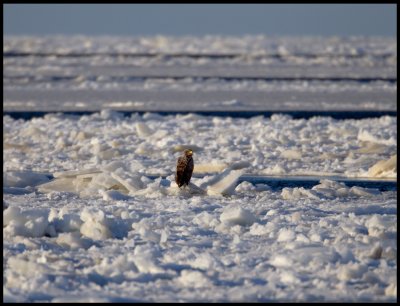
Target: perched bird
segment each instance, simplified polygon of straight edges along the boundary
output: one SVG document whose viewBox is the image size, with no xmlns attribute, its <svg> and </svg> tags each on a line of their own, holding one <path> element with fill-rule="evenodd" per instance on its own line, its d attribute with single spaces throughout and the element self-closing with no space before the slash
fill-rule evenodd
<svg viewBox="0 0 400 306">
<path fill-rule="evenodd" d="M 184 185 L 188 185 L 190 181 L 193 172 L 194 164 L 192 156 L 193 155 L 193 151 L 189 149 L 188 149 L 184 151 L 183 155 L 178 158 L 177 163 L 177 167 L 176 171 L 175 180 L 178 186 L 180 187 Z"/>
</svg>

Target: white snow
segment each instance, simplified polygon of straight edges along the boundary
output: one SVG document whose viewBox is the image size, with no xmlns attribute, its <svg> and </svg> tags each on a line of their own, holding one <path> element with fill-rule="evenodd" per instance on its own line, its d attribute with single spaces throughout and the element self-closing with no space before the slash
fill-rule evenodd
<svg viewBox="0 0 400 306">
<path fill-rule="evenodd" d="M 192 288 L 202 288 L 206 289 L 210 287 L 211 283 L 209 279 L 204 275 L 204 273 L 197 271 L 186 270 L 182 270 L 180 275 L 177 280 L 177 281 L 181 283 L 181 285 L 186 286 Z"/>
<path fill-rule="evenodd" d="M 243 225 L 241 226 L 251 225 L 256 221 L 256 217 L 249 211 L 237 205 L 233 204 L 224 208 L 224 209 L 220 217 L 220 220 L 227 223 L 231 225 Z"/>
</svg>

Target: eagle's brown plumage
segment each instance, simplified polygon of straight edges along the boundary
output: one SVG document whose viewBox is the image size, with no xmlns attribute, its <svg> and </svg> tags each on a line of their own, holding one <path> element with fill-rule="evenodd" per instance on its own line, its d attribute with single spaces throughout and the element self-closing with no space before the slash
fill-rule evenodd
<svg viewBox="0 0 400 306">
<path fill-rule="evenodd" d="M 190 181 L 193 172 L 194 164 L 192 156 L 193 153 L 192 150 L 185 150 L 183 155 L 178 158 L 176 171 L 175 180 L 178 186 L 180 187 L 184 185 L 188 185 Z"/>
</svg>

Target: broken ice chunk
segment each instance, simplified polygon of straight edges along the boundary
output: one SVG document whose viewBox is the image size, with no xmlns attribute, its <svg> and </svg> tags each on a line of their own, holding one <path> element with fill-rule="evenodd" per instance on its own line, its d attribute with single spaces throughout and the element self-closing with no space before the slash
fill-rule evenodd
<svg viewBox="0 0 400 306">
<path fill-rule="evenodd" d="M 100 190 L 99 192 L 103 197 L 104 200 L 109 201 L 125 201 L 130 199 L 130 197 L 125 195 L 122 193 L 118 191 L 114 190 L 107 190 L 109 191 Z"/>
<path fill-rule="evenodd" d="M 257 220 L 255 216 L 249 211 L 235 204 L 233 204 L 224 208 L 223 212 L 220 217 L 220 220 L 227 223 L 231 225 L 243 225 L 241 226 L 251 225 Z"/>
<path fill-rule="evenodd" d="M 397 177 L 397 154 L 393 155 L 391 158 L 387 160 L 383 160 L 379 161 L 371 167 L 368 170 L 368 176 L 373 177 Z"/>
<path fill-rule="evenodd" d="M 121 167 L 114 172 L 111 173 L 111 176 L 121 184 L 131 193 L 133 193 L 139 190 L 144 188 L 143 183 L 140 176 L 138 175 L 131 175 L 123 170 Z"/>
<path fill-rule="evenodd" d="M 212 181 L 207 183 L 207 193 L 210 195 L 220 195 L 218 194 L 226 195 L 230 195 L 234 194 L 234 191 L 236 187 L 237 182 L 239 178 L 244 172 L 244 170 L 233 170 L 229 168 L 217 175 Z M 199 187 L 204 188 L 203 185 Z"/>
<path fill-rule="evenodd" d="M 38 186 L 37 188 L 40 192 L 47 193 L 56 191 L 59 192 L 71 192 L 73 193 L 77 192 L 76 187 L 73 182 L 75 178 L 66 177 L 64 178 L 60 178 Z"/>
<path fill-rule="evenodd" d="M 147 126 L 144 122 L 137 122 L 135 125 L 138 136 L 142 138 L 146 138 L 153 134 L 155 132 Z"/>
<path fill-rule="evenodd" d="M 101 210 L 96 211 L 94 210 L 84 209 L 81 214 L 81 219 L 84 223 L 82 225 L 80 229 L 80 233 L 85 236 L 92 239 L 97 240 L 102 240 L 107 239 L 112 237 L 112 233 L 109 228 L 110 222 L 105 216 L 104 212 Z"/>
</svg>

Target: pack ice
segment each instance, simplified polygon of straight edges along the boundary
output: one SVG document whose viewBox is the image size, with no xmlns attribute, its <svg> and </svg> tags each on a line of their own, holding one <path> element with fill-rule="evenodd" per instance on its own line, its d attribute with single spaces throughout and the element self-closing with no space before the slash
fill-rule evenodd
<svg viewBox="0 0 400 306">
<path fill-rule="evenodd" d="M 397 120 L 392 117 L 357 120 L 337 120 L 327 117 L 295 120 L 289 116 L 256 117 L 248 119 L 205 117 L 191 114 L 187 115 L 161 116 L 150 114 L 126 116 L 112 112 L 104 111 L 93 115 L 77 117 L 55 114 L 26 121 L 3 117 L 4 140 L 3 185 L 3 302 L 252 302 L 287 301 L 395 302 L 397 298 L 397 193 L 393 191 L 382 192 L 376 189 L 356 187 L 326 179 L 311 188 L 287 188 L 275 190 L 264 184 L 237 183 L 242 174 L 333 175 L 361 177 L 397 178 Z M 182 150 L 193 147 L 195 166 L 191 184 L 186 188 L 179 189 L 174 182 L 176 160 Z"/>
</svg>

